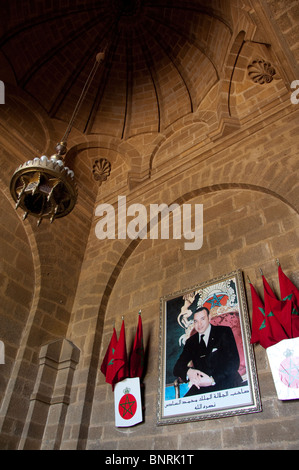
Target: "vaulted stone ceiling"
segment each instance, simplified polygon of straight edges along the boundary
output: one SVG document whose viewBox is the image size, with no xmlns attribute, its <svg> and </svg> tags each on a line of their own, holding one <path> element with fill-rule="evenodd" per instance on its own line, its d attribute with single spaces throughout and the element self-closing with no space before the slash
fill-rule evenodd
<svg viewBox="0 0 299 470">
<path fill-rule="evenodd" d="M 98 70 L 85 101 L 75 122 L 75 127 L 86 134 L 107 134 L 122 140 L 141 133 L 161 132 L 178 119 L 195 111 L 209 91 L 219 78 L 231 36 L 231 23 L 230 0 L 216 0 L 114 0 L 24 1 L 10 0 L 2 12 L 0 46 L 5 61 L 9 64 L 17 85 L 34 98 L 46 111 L 50 117 L 68 122 L 98 52 L 106 47 L 106 60 Z"/>
</svg>

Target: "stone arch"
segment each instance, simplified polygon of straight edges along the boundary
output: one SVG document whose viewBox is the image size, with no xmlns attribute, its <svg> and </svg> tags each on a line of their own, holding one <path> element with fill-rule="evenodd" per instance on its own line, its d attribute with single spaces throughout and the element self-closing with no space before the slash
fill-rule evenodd
<svg viewBox="0 0 299 470">
<path fill-rule="evenodd" d="M 274 197 L 280 200 L 287 205 L 292 209 L 299 214 L 299 208 L 297 208 L 283 196 L 279 194 L 268 188 L 257 185 L 242 183 L 222 183 L 218 184 L 215 184 L 201 188 L 201 189 L 191 191 L 185 195 L 177 198 L 173 203 L 177 203 L 182 204 L 193 198 L 198 196 L 202 194 L 206 194 L 225 190 L 234 189 L 245 189 L 269 194 Z"/>
<path fill-rule="evenodd" d="M 26 416 L 30 401 L 30 397 L 38 371 L 38 350 L 45 342 L 64 337 L 66 333 L 82 260 L 87 239 L 86 224 L 86 218 L 78 207 L 79 216 L 74 213 L 67 218 L 52 225 L 50 231 L 47 221 L 44 226 L 36 227 L 36 219 L 28 217 L 23 223 L 22 218 L 23 213 L 19 209 L 15 211 L 13 202 L 9 192 L 9 179 L 17 163 L 17 158 L 25 158 L 15 142 L 6 145 L 6 140 L 2 136 L 1 168 L 0 193 L 4 195 L 4 201 L 8 209 L 2 213 L 18 221 L 12 236 L 19 237 L 22 244 L 27 240 L 28 250 L 32 257 L 33 266 L 32 271 L 34 278 L 31 284 L 32 297 L 26 319 L 23 311 L 18 312 L 19 316 L 23 315 L 24 326 L 22 332 L 16 355 L 6 388 L 6 392 L 1 409 L 1 422 L 2 436 L 5 441 L 4 429 L 10 429 L 9 423 L 14 420 L 22 424 L 14 434 L 9 436 L 10 445 L 17 447 L 22 432 L 26 432 Z M 24 390 L 22 403 L 16 407 L 20 390 Z M 19 263 L 22 263 L 21 243 L 17 248 L 19 252 Z M 23 294 L 29 286 L 21 286 Z M 30 152 L 31 147 L 27 146 L 26 153 Z M 77 246 L 73 253 L 73 245 Z"/>
<path fill-rule="evenodd" d="M 231 118 L 232 115 L 231 109 L 232 103 L 231 104 L 232 97 L 232 88 L 233 78 L 238 58 L 245 41 L 245 31 L 240 31 L 236 37 L 231 48 L 227 59 L 225 73 L 226 79 L 229 79 L 229 84 L 227 100 L 228 113 Z"/>
<path fill-rule="evenodd" d="M 216 121 L 216 117 L 215 113 L 211 111 L 203 112 L 193 115 L 186 116 L 171 126 L 163 136 L 161 135 L 156 139 L 154 148 L 150 156 L 149 163 L 149 168 L 150 176 L 159 166 L 158 159 L 161 159 L 169 163 L 169 159 L 175 159 L 183 153 L 188 150 L 189 146 L 186 143 L 186 148 L 180 147 L 179 155 L 174 155 L 174 151 L 178 152 L 177 147 L 178 141 L 182 146 L 182 141 L 186 139 L 186 135 L 193 135 L 193 145 L 203 142 L 206 138 L 209 132 L 209 126 L 211 121 Z M 171 150 L 171 146 L 175 147 L 173 151 Z M 167 156 L 163 158 L 163 153 Z M 167 157 L 168 152 L 171 156 Z"/>
<path fill-rule="evenodd" d="M 178 203 L 180 205 L 184 204 L 198 196 L 221 191 L 233 189 L 242 189 L 254 191 L 269 194 L 273 197 L 281 201 L 293 210 L 299 215 L 299 208 L 297 208 L 282 196 L 267 188 L 251 184 L 233 183 L 225 183 L 221 184 L 217 184 L 190 191 L 172 201 L 169 205 Z M 121 256 L 112 273 L 106 286 L 105 292 L 104 292 L 100 306 L 99 311 L 104 312 L 107 306 L 108 301 L 116 281 L 120 273 L 126 262 L 133 252 L 142 241 L 141 239 L 136 240 L 132 240 Z"/>
<path fill-rule="evenodd" d="M 7 189 L 0 179 L 0 193 L 8 209 L 6 213 L 6 227 L 2 229 L 2 233 L 7 239 L 10 229 L 14 231 L 10 235 L 7 255 L 9 259 L 11 274 L 6 271 L 6 291 L 2 293 L 6 296 L 14 296 L 15 310 L 11 314 L 17 316 L 12 322 L 11 330 L 15 330 L 9 334 L 14 335 L 14 344 L 18 344 L 13 361 L 7 357 L 9 363 L 5 366 L 10 368 L 9 376 L 6 386 L 6 392 L 1 407 L 1 418 L 4 419 L 4 417 L 14 413 L 14 407 L 10 408 L 13 398 L 14 392 L 20 369 L 23 361 L 28 339 L 37 310 L 41 286 L 41 280 L 40 259 L 36 241 L 31 225 L 27 224 L 23 224 L 19 213 L 14 211 L 12 199 L 7 195 Z M 21 319 L 24 325 L 21 331 L 18 323 Z M 32 266 L 28 265 L 29 258 L 28 257 L 30 251 Z M 26 272 L 22 279 L 20 271 L 26 269 Z M 11 347 L 9 343 L 6 352 L 11 351 Z M 13 274 L 12 270 L 14 270 L 14 279 L 8 279 Z M 2 305 L 5 305 L 4 296 L 2 300 Z M 0 428 L 1 428 L 5 421 L 1 421 Z M 33 293 L 29 299 L 31 288 Z M 2 257 L 2 264 L 6 260 Z M 27 245 L 27 255 L 25 251 Z"/>
<path fill-rule="evenodd" d="M 104 321 L 109 301 L 112 295 L 114 288 L 119 277 L 127 262 L 143 240 L 132 240 L 119 258 L 110 276 L 105 289 L 99 306 L 94 338 L 90 365 L 86 382 L 87 384 L 81 424 L 77 446 L 78 449 L 84 449 L 88 438 L 88 433 L 91 416 L 97 376 L 100 358 L 99 353 L 102 340 Z M 248 190 L 267 194 L 280 201 L 299 214 L 299 209 L 279 194 L 264 187 L 251 184 L 233 183 L 226 183 L 222 184 L 216 184 L 196 189 L 186 193 L 178 197 L 168 205 L 176 203 L 181 205 L 201 195 L 205 195 L 228 190 Z"/>
<path fill-rule="evenodd" d="M 99 135 L 97 139 L 96 136 L 92 135 L 90 136 L 86 136 L 84 141 L 81 140 L 80 143 L 72 145 L 68 151 L 65 158 L 66 162 L 68 162 L 74 158 L 83 151 L 93 148 L 103 148 L 119 153 L 122 159 L 126 162 L 126 151 L 133 151 L 133 147 L 128 143 L 124 144 L 124 143 L 117 139 L 113 137 L 104 135 Z"/>
<path fill-rule="evenodd" d="M 60 137 L 56 136 L 59 131 L 61 124 L 50 119 L 44 109 L 28 94 L 19 88 L 10 84 L 6 84 L 6 101 L 5 106 L 1 109 L 2 121 L 2 125 L 6 128 L 8 123 L 11 128 L 14 127 L 14 142 L 25 147 L 25 152 L 30 145 L 32 155 L 36 155 L 50 152 L 54 153 L 56 142 L 56 138 L 58 142 Z M 20 114 L 25 118 L 20 121 Z M 11 140 L 11 134 L 9 140 Z"/>
</svg>

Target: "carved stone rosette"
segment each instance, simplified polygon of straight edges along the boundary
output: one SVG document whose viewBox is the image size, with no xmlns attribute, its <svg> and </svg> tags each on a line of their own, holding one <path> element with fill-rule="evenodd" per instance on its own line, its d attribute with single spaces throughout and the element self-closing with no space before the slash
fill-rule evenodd
<svg viewBox="0 0 299 470">
<path fill-rule="evenodd" d="M 271 63 L 266 61 L 263 59 L 256 59 L 258 60 L 253 60 L 251 64 L 249 64 L 247 68 L 248 71 L 248 75 L 253 82 L 256 83 L 261 84 L 270 83 L 273 79 L 273 78 L 276 73 L 275 69 L 271 64 Z"/>
<path fill-rule="evenodd" d="M 100 159 L 95 161 L 93 165 L 93 169 L 92 171 L 94 179 L 100 183 L 100 186 L 104 180 L 105 181 L 106 181 L 110 174 L 111 170 L 111 164 L 107 159 L 103 158 Z"/>
</svg>

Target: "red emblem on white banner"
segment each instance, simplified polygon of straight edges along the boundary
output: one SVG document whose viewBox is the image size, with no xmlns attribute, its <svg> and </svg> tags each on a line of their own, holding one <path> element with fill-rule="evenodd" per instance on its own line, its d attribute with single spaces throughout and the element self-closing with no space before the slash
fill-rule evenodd
<svg viewBox="0 0 299 470">
<path fill-rule="evenodd" d="M 279 399 L 284 400 L 299 399 L 299 337 L 283 340 L 274 345 L 269 347 L 266 349 L 277 394 Z"/>
<path fill-rule="evenodd" d="M 136 412 L 137 408 L 137 401 L 135 397 L 132 394 L 128 393 L 131 389 L 123 390 L 126 394 L 120 399 L 119 404 L 119 413 L 123 419 L 129 420 L 133 418 Z"/>
<path fill-rule="evenodd" d="M 122 381 L 116 384 L 114 391 L 115 409 L 115 425 L 118 427 L 130 427 L 142 422 L 142 408 L 141 403 L 140 384 L 140 380 L 137 376 L 137 378 L 129 378 Z"/>
</svg>

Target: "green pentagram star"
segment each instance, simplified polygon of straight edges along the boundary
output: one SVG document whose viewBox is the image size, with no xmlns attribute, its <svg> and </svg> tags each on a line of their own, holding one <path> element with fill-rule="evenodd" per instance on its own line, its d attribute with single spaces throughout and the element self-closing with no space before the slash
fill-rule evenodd
<svg viewBox="0 0 299 470">
<path fill-rule="evenodd" d="M 292 306 L 292 310 L 291 314 L 295 315 L 299 315 L 299 313 L 294 306 Z M 292 300 L 293 294 L 291 294 L 287 296 L 282 300 L 286 301 L 284 300 Z"/>
<path fill-rule="evenodd" d="M 110 365 L 114 365 L 114 358 L 111 358 L 108 364 L 108 367 Z M 112 354 L 113 356 L 115 352 L 115 348 L 112 348 Z"/>
<path fill-rule="evenodd" d="M 129 397 L 130 396 L 126 395 L 126 399 L 124 403 L 120 404 L 120 405 L 123 409 L 123 411 L 122 418 L 124 418 L 128 412 L 131 416 L 133 416 L 132 407 L 136 402 L 135 400 L 130 402 Z"/>
<path fill-rule="evenodd" d="M 214 294 L 212 299 L 206 302 L 211 304 L 211 308 L 217 306 L 221 306 L 221 300 L 224 296 L 224 294 L 222 295 L 218 295 Z"/>
<path fill-rule="evenodd" d="M 265 318 L 262 323 L 259 329 L 260 330 L 261 330 L 266 327 L 266 319 L 265 310 L 263 308 L 259 307 L 259 309 Z M 268 313 L 267 317 L 271 317 L 274 316 L 273 312 L 269 312 L 269 315 Z"/>
</svg>

